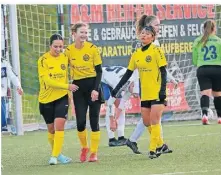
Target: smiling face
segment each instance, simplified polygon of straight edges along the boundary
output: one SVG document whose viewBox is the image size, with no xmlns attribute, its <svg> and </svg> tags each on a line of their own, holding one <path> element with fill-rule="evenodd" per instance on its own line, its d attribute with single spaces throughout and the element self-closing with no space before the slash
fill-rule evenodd
<svg viewBox="0 0 221 175">
<path fill-rule="evenodd" d="M 80 42 L 81 43 L 87 40 L 88 34 L 88 27 L 86 26 L 82 26 L 78 28 L 77 27 L 76 32 L 73 32 L 73 34 L 75 42 Z"/>
<path fill-rule="evenodd" d="M 50 47 L 50 51 L 52 55 L 56 57 L 60 55 L 61 52 L 62 54 L 64 45 L 63 42 L 63 40 L 53 40 L 53 41 Z"/>
</svg>

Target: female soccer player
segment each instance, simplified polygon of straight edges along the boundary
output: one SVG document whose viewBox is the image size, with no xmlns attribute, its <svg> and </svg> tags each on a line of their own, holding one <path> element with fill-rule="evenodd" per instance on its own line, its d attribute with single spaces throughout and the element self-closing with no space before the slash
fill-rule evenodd
<svg viewBox="0 0 221 175">
<path fill-rule="evenodd" d="M 86 118 L 86 114 L 89 106 L 89 114 L 91 130 L 91 136 L 90 153 L 89 162 L 93 162 L 97 161 L 97 155 L 100 138 L 99 119 L 100 109 L 103 98 L 101 92 L 100 84 L 102 75 L 102 66 L 101 68 L 102 61 L 97 47 L 91 43 L 86 41 L 87 40 L 88 28 L 87 24 L 81 23 L 76 23 L 72 28 L 72 34 L 74 39 L 74 43 L 68 46 L 65 53 L 68 57 L 71 68 L 73 83 L 80 87 L 77 91 L 73 93 L 73 99 L 75 107 L 77 124 L 78 136 L 82 147 L 81 151 L 80 160 L 81 162 L 85 162 L 87 158 L 87 154 L 89 150 L 87 139 Z"/>
<path fill-rule="evenodd" d="M 142 117 L 138 123 L 137 123 L 136 127 L 130 137 L 127 141 L 126 143 L 128 147 L 130 147 L 135 154 L 140 154 L 140 151 L 138 150 L 137 141 L 140 138 L 144 131 L 147 125 L 148 129 L 148 131 L 151 132 L 151 124 L 149 119 L 148 122 L 146 126 L 144 125 Z M 157 40 L 157 36 L 159 32 L 159 28 L 160 22 L 159 18 L 156 16 L 151 16 L 143 15 L 138 22 L 136 27 L 137 31 L 137 35 L 139 36 L 145 26 L 152 26 L 154 29 L 156 33 L 155 39 L 153 43 L 154 45 L 159 46 L 159 41 Z M 161 137 L 160 140 L 158 144 L 158 148 L 157 151 L 161 153 L 170 153 L 172 152 L 164 142 Z M 173 77 L 168 71 L 167 73 L 167 77 L 168 81 L 172 81 L 173 83 L 177 84 L 176 80 Z M 135 48 L 139 48 L 143 45 L 142 44 L 141 42 L 137 42 Z M 162 126 L 161 129 L 161 135 L 163 135 L 162 130 Z"/>
<path fill-rule="evenodd" d="M 140 81 L 141 85 L 141 112 L 143 120 L 143 123 L 147 126 L 151 127 L 150 147 L 149 158 L 153 159 L 158 157 L 158 154 L 156 153 L 157 145 L 161 136 L 160 125 L 160 121 L 164 107 L 166 96 L 166 66 L 167 64 L 165 56 L 161 49 L 157 45 L 152 44 L 155 39 L 156 33 L 152 26 L 145 26 L 139 36 L 139 38 L 142 44 L 142 47 L 137 49 L 133 54 L 131 58 L 126 72 L 118 84 L 112 92 L 112 96 L 115 97 L 120 88 L 125 84 L 132 74 L 135 69 L 138 69 L 139 73 Z"/>
<path fill-rule="evenodd" d="M 221 124 L 221 39 L 217 36 L 216 35 L 216 26 L 215 21 L 211 20 L 206 20 L 203 27 L 204 28 L 204 32 L 202 36 L 200 36 L 194 41 L 192 54 L 193 64 L 198 67 L 197 72 L 197 76 L 202 96 L 200 101 L 202 113 L 202 123 L 205 124 L 209 124 L 208 119 L 209 99 L 213 94 L 214 98 L 214 105 L 217 113 L 218 119 L 218 123 Z"/>
<path fill-rule="evenodd" d="M 64 164 L 71 162 L 71 158 L 69 158 L 61 154 L 62 147 L 64 139 L 64 127 L 65 123 L 68 113 L 68 90 L 75 91 L 79 88 L 73 84 L 68 84 L 68 77 L 67 79 L 68 71 L 68 58 L 62 53 L 63 47 L 63 38 L 58 34 L 53 34 L 50 38 L 50 51 L 41 56 L 38 61 L 38 73 L 40 85 L 39 100 L 39 106 L 40 112 L 44 119 L 47 125 L 48 131 L 48 140 L 52 148 L 52 153 L 49 162 L 50 165 L 55 165 L 59 161 Z"/>
</svg>

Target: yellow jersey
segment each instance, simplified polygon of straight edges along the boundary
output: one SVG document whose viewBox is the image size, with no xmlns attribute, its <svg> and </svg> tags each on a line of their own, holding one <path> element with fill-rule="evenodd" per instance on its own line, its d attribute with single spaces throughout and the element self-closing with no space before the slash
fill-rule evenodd
<svg viewBox="0 0 221 175">
<path fill-rule="evenodd" d="M 95 77 L 96 77 L 96 75 L 95 66 L 98 65 L 102 64 L 102 60 L 98 49 L 96 46 L 89 42 L 84 42 L 84 44 L 82 48 L 81 49 L 77 49 L 75 46 L 75 43 L 72 44 L 67 47 L 65 51 L 65 55 L 68 57 L 71 71 L 71 78 L 75 80 L 78 80 L 86 78 Z"/>
<path fill-rule="evenodd" d="M 59 56 L 57 57 L 53 57 L 50 53 L 49 51 L 42 56 L 38 59 L 38 72 L 40 87 L 39 98 L 39 102 L 44 104 L 47 103 L 54 101 L 62 97 L 68 93 L 68 59 L 63 53 Z"/>
<path fill-rule="evenodd" d="M 148 49 L 143 51 L 139 48 L 134 52 L 130 60 L 128 67 L 129 70 L 133 71 L 137 68 L 139 72 L 140 81 L 141 85 L 141 101 L 152 100 L 158 100 L 159 98 L 159 93 L 161 85 L 161 78 L 160 67 L 168 65 L 166 60 L 165 55 L 161 49 L 157 46 L 153 44 L 151 44 Z"/>
</svg>

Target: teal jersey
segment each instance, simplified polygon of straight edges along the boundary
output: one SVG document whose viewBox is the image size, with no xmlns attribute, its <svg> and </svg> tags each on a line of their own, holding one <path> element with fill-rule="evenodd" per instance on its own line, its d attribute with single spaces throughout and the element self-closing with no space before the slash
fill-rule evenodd
<svg viewBox="0 0 221 175">
<path fill-rule="evenodd" d="M 207 65 L 220 65 L 221 67 L 221 40 L 218 36 L 214 35 L 210 35 L 207 42 L 205 46 L 203 48 L 203 44 L 198 44 L 202 37 L 203 36 L 196 38 L 193 44 L 193 48 L 192 53 L 193 64 L 198 67 L 200 66 Z"/>
</svg>

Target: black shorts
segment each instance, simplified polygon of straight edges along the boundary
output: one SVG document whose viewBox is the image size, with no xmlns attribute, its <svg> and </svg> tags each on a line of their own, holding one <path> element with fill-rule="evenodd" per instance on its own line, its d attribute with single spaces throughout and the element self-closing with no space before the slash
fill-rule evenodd
<svg viewBox="0 0 221 175">
<path fill-rule="evenodd" d="M 199 83 L 200 89 L 201 91 L 209 89 L 211 89 L 216 92 L 221 91 L 221 66 L 215 66 L 209 65 L 211 66 L 202 66 L 197 69 L 197 78 Z"/>
<path fill-rule="evenodd" d="M 68 95 L 66 95 L 54 101 L 44 104 L 43 103 L 39 103 L 39 107 L 40 113 L 43 117 L 47 125 L 48 124 L 52 124 L 56 118 L 63 118 L 67 119 L 68 115 L 68 110 L 69 106 L 68 99 Z"/>
<path fill-rule="evenodd" d="M 161 101 L 155 100 L 147 100 L 145 101 L 141 101 L 141 107 L 147 108 L 151 108 L 152 105 L 157 105 L 162 104 L 166 106 L 167 106 L 167 101 L 164 100 L 164 101 L 159 100 Z"/>
</svg>

